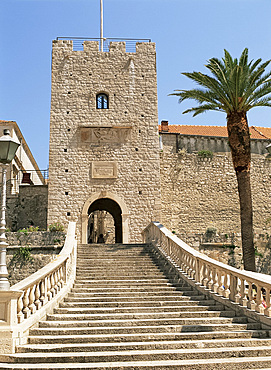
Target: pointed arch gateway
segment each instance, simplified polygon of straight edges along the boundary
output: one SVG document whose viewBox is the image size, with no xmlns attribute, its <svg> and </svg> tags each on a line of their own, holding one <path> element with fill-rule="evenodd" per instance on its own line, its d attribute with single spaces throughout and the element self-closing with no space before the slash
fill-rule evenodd
<svg viewBox="0 0 271 370">
<path fill-rule="evenodd" d="M 103 192 L 93 194 L 84 204 L 82 212 L 82 243 L 87 245 L 88 239 L 88 221 L 89 215 L 93 212 L 100 210 L 101 211 L 103 210 L 109 212 L 113 216 L 115 225 L 115 243 L 128 243 L 129 239 L 128 218 L 129 213 L 127 208 L 123 200 L 117 195 L 106 191 L 101 191 Z"/>
</svg>

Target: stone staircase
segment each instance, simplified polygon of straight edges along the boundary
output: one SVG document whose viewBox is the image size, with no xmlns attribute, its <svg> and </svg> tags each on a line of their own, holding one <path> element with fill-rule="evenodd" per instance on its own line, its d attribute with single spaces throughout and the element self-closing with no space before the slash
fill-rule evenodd
<svg viewBox="0 0 271 370">
<path fill-rule="evenodd" d="M 29 333 L 28 343 L 17 347 L 15 354 L 1 356 L 0 368 L 13 369 L 163 369 L 249 369 L 271 368 L 271 340 L 268 329 L 264 330 L 259 323 L 245 317 L 236 316 L 235 312 L 200 293 L 169 271 L 163 259 L 151 253 L 146 245 L 133 245 L 82 245 L 78 247 L 77 276 L 73 289 L 57 309 Z"/>
</svg>

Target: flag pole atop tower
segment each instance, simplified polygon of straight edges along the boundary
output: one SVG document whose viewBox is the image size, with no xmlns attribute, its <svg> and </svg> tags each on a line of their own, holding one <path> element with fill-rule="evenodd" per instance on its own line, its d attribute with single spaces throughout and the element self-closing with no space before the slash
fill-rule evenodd
<svg viewBox="0 0 271 370">
<path fill-rule="evenodd" d="M 104 42 L 103 35 L 103 0 L 100 0 L 100 39 L 101 47 L 101 51 L 103 51 L 103 40 Z"/>
</svg>

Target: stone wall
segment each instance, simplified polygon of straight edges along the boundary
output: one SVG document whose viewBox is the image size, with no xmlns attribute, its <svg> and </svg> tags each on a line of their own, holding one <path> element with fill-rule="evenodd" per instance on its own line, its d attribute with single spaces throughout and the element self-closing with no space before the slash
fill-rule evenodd
<svg viewBox="0 0 271 370">
<path fill-rule="evenodd" d="M 7 228 L 13 231 L 31 226 L 38 226 L 40 229 L 45 230 L 47 229 L 47 215 L 48 193 L 48 189 L 47 185 L 21 185 L 19 188 L 19 193 L 16 197 L 15 195 L 7 197 L 7 210 L 6 214 L 7 218 Z"/>
<path fill-rule="evenodd" d="M 68 221 L 77 221 L 78 241 L 86 239 L 88 208 L 97 199 L 112 199 L 121 207 L 122 215 L 124 242 L 141 241 L 141 231 L 152 219 L 160 219 L 160 175 L 157 104 L 156 63 L 155 45 L 151 43 L 137 43 L 135 53 L 127 53 L 123 42 L 111 44 L 109 52 L 99 52 L 98 42 L 84 41 L 84 51 L 73 51 L 72 41 L 53 41 L 52 62 L 52 90 L 50 132 L 48 224 L 58 221 L 67 226 Z M 96 109 L 96 95 L 100 93 L 107 94 L 109 101 L 109 109 Z"/>
<path fill-rule="evenodd" d="M 39 231 L 37 232 L 7 232 L 6 234 L 8 246 L 7 249 L 7 264 L 9 275 L 8 279 L 11 285 L 13 285 L 29 276 L 53 260 L 58 255 L 64 244 L 65 238 L 65 232 L 55 232 Z"/>
<path fill-rule="evenodd" d="M 213 158 L 202 158 L 195 154 L 182 154 L 171 153 L 164 145 L 164 151 L 160 154 L 161 164 L 162 218 L 161 222 L 169 229 L 179 234 L 204 233 L 208 227 L 215 227 L 218 232 L 225 234 L 240 233 L 239 204 L 236 177 L 233 168 L 230 154 L 214 154 Z M 266 223 L 270 216 L 271 192 L 271 161 L 264 156 L 258 155 L 252 155 L 251 177 L 254 214 L 254 232 L 260 234 L 265 233 L 267 227 Z"/>
<path fill-rule="evenodd" d="M 189 153 L 197 152 L 203 150 L 208 150 L 217 153 L 230 153 L 230 149 L 228 143 L 228 137 L 223 137 L 192 135 L 188 135 L 168 133 L 159 133 L 162 137 L 163 147 L 167 152 L 176 153 L 180 150 L 186 149 L 184 150 Z M 251 139 L 251 153 L 263 155 L 267 154 L 266 146 L 271 142 L 271 140 L 267 139 Z"/>
</svg>

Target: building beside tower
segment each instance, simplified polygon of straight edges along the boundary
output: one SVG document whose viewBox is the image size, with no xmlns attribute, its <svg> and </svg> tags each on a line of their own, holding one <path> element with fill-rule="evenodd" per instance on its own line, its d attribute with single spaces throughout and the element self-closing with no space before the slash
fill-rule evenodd
<svg viewBox="0 0 271 370">
<path fill-rule="evenodd" d="M 157 103 L 156 60 L 155 44 L 150 42 L 137 43 L 135 52 L 126 52 L 126 42 L 111 42 L 108 52 L 99 52 L 99 44 L 95 41 L 84 41 L 83 50 L 73 50 L 73 40 L 54 40 L 53 44 L 52 59 L 52 83 L 49 166 L 48 211 L 48 224 L 60 222 L 66 225 L 69 220 L 76 221 L 81 242 L 93 241 L 94 216 L 99 212 L 109 213 L 112 217 L 115 230 L 115 242 L 135 242 L 140 240 L 141 231 L 152 220 L 160 220 L 160 170 Z"/>
</svg>

